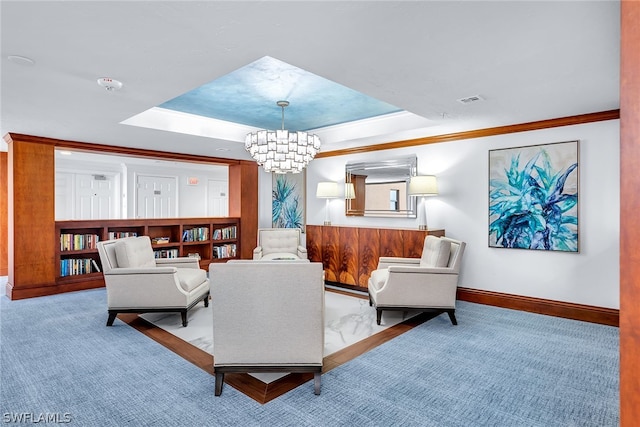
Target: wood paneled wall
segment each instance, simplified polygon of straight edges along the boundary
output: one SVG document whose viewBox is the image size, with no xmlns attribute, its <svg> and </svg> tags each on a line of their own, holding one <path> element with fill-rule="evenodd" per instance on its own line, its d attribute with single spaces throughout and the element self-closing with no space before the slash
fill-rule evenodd
<svg viewBox="0 0 640 427">
<path fill-rule="evenodd" d="M 236 165 L 229 165 L 229 215 L 235 217 L 240 217 L 240 242 L 241 252 L 238 256 L 242 259 L 252 259 L 253 255 L 253 250 L 257 244 L 258 214 L 258 165 L 254 162 L 247 162 L 243 161 Z"/>
<path fill-rule="evenodd" d="M 0 276 L 8 276 L 8 152 L 0 152 Z"/>
<path fill-rule="evenodd" d="M 621 426 L 636 426 L 640 419 L 640 303 L 640 206 L 640 97 L 640 17 L 640 2 L 626 0 L 621 2 L 621 77 L 620 100 L 621 146 L 620 195 L 621 204 L 620 245 L 620 389 Z"/>
<path fill-rule="evenodd" d="M 322 262 L 325 270 L 325 281 L 354 288 L 367 289 L 370 273 L 377 268 L 379 256 L 413 257 L 417 258 L 421 256 L 424 240 L 427 233 L 438 236 L 444 236 L 444 230 L 416 230 L 386 229 L 355 227 L 307 225 L 306 229 L 306 245 L 309 259 L 314 262 Z"/>
<path fill-rule="evenodd" d="M 54 286 L 56 273 L 55 254 L 56 243 L 60 243 L 55 232 L 54 146 L 41 144 L 14 139 L 9 141 L 8 164 L 8 192 L 9 196 L 8 227 L 9 269 L 6 293 L 11 299 L 14 290 L 25 290 L 45 286 Z"/>
<path fill-rule="evenodd" d="M 230 215 L 240 217 L 241 257 L 250 259 L 257 240 L 258 208 L 258 168 L 257 163 L 199 156 L 123 148 L 115 147 L 17 134 L 9 134 L 4 137 L 9 146 L 7 161 L 7 188 L 8 211 L 7 220 L 7 245 L 2 246 L 8 248 L 7 295 L 25 298 L 40 295 L 38 288 L 56 286 L 56 271 L 55 252 L 59 245 L 59 240 L 55 230 L 55 171 L 54 152 L 56 148 L 68 148 L 78 150 L 133 155 L 158 158 L 167 158 L 213 164 L 225 164 L 229 166 L 229 187 Z"/>
</svg>

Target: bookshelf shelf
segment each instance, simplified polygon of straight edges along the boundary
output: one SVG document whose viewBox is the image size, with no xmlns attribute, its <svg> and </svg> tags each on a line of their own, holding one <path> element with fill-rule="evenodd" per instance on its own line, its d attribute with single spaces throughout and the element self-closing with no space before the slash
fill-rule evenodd
<svg viewBox="0 0 640 427">
<path fill-rule="evenodd" d="M 58 240 L 55 253 L 56 269 L 56 285 L 71 283 L 87 282 L 87 288 L 103 286 L 104 280 L 102 273 L 96 270 L 102 270 L 95 242 L 130 236 L 148 235 L 151 239 L 166 238 L 170 240 L 166 243 L 152 243 L 156 258 L 167 258 L 192 256 L 199 258 L 201 268 L 208 269 L 208 263 L 224 261 L 238 257 L 240 240 L 238 236 L 240 218 L 225 217 L 223 218 L 181 218 L 159 219 L 101 220 L 56 221 L 56 235 Z M 222 236 L 224 232 L 225 240 L 211 240 L 211 236 L 217 235 Z M 82 263 L 83 258 L 92 268 L 77 265 Z M 224 258 L 217 256 L 224 254 Z"/>
</svg>

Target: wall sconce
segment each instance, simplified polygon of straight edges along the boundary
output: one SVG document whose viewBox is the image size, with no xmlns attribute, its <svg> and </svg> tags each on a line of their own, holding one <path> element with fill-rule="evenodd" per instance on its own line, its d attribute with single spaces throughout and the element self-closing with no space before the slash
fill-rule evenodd
<svg viewBox="0 0 640 427">
<path fill-rule="evenodd" d="M 426 196 L 438 195 L 437 181 L 435 176 L 431 175 L 425 175 L 423 176 L 413 176 L 410 180 L 407 193 L 409 196 L 422 197 L 418 206 L 417 218 L 418 216 L 418 226 L 419 230 L 428 230 L 427 224 L 426 207 Z"/>
<path fill-rule="evenodd" d="M 340 196 L 338 184 L 335 182 L 319 182 L 317 186 L 316 197 L 326 199 L 325 210 L 325 218 L 324 225 L 331 225 L 329 205 L 330 199 L 338 198 Z"/>
</svg>

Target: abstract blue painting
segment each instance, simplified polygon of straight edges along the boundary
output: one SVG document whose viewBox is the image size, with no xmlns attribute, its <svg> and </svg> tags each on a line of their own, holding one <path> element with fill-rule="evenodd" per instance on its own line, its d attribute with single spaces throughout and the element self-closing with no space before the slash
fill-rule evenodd
<svg viewBox="0 0 640 427">
<path fill-rule="evenodd" d="M 272 227 L 277 228 L 300 228 L 304 233 L 305 221 L 304 209 L 305 205 L 305 172 L 296 174 L 273 174 L 272 185 Z"/>
<path fill-rule="evenodd" d="M 579 181 L 578 164 L 578 141 L 569 141 L 556 143 L 495 150 L 489 150 L 489 246 L 494 247 L 574 252 L 578 252 L 578 185 Z"/>
</svg>

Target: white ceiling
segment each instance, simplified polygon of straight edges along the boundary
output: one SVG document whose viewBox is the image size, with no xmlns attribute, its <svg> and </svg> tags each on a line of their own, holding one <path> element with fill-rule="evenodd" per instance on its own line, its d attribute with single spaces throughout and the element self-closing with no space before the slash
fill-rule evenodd
<svg viewBox="0 0 640 427">
<path fill-rule="evenodd" d="M 242 143 L 228 139 L 209 138 L 124 125 L 122 121 L 268 55 L 398 107 L 428 120 L 412 121 L 402 117 L 369 123 L 367 128 L 342 125 L 316 132 L 323 138 L 323 151 L 609 110 L 619 108 L 619 38 L 620 5 L 618 1 L 282 1 L 175 1 L 171 2 L 115 1 L 1 1 L 1 131 L 85 142 L 249 160 Z M 95 83 L 99 77 L 110 77 L 125 83 L 120 91 L 108 92 Z M 7 59 L 10 54 L 33 58 L 35 65 L 21 65 Z M 479 94 L 485 101 L 464 105 L 456 100 Z"/>
</svg>

